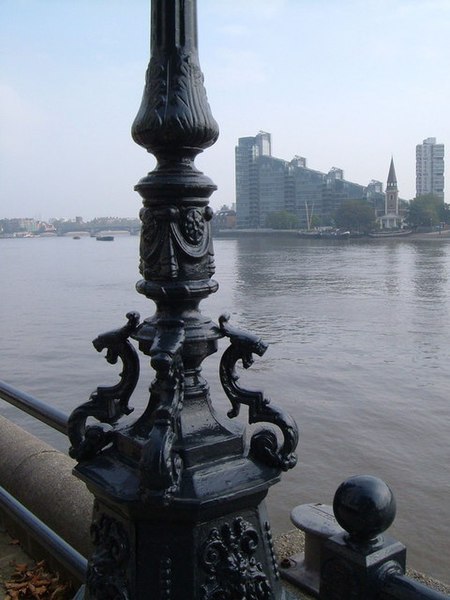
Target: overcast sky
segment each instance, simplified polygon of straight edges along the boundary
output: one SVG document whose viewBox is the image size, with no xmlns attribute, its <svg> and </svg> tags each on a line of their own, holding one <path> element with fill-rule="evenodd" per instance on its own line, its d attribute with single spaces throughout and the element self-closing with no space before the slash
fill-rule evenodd
<svg viewBox="0 0 450 600">
<path fill-rule="evenodd" d="M 289 160 L 296 154 L 306 157 L 308 167 L 326 172 L 332 167 L 342 167 L 346 179 L 365 185 L 373 178 L 385 183 L 393 154 L 401 197 L 408 199 L 415 195 L 415 145 L 427 137 L 435 137 L 450 150 L 450 0 L 198 0 L 200 60 L 210 104 L 221 131 L 218 143 L 197 158 L 197 165 L 220 187 L 211 200 L 213 209 L 234 202 L 234 150 L 238 137 L 256 135 L 259 130 L 271 132 L 273 155 Z M 142 201 L 132 186 L 154 166 L 154 159 L 132 141 L 129 130 L 140 104 L 149 52 L 149 0 L 0 0 L 0 218 L 27 216 L 45 219 L 53 217 L 137 216 Z"/>
</svg>

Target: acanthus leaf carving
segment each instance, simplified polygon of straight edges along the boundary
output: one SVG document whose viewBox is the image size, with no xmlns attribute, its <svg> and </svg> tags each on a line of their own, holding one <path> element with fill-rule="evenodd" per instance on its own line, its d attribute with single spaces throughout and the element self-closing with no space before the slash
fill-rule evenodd
<svg viewBox="0 0 450 600">
<path fill-rule="evenodd" d="M 136 142 L 157 155 L 165 151 L 169 153 L 171 147 L 185 147 L 187 154 L 196 154 L 216 142 L 218 135 L 218 126 L 211 113 L 203 83 L 203 75 L 196 57 L 180 48 L 168 56 L 157 49 L 153 51 L 146 77 L 146 84 L 142 104 L 132 128 L 133 137 Z"/>
<path fill-rule="evenodd" d="M 213 528 L 210 532 L 200 551 L 200 562 L 203 569 L 207 574 L 207 581 L 202 587 L 202 600 L 235 600 L 239 599 L 252 600 L 271 600 L 273 596 L 269 580 L 263 570 L 261 563 L 257 562 L 255 555 L 259 544 L 258 534 L 251 524 L 241 517 L 237 517 L 230 523 L 225 523 L 220 527 Z"/>
<path fill-rule="evenodd" d="M 126 574 L 130 551 L 129 539 L 123 526 L 120 522 L 108 515 L 102 513 L 92 524 L 90 530 L 94 550 L 88 564 L 86 583 L 90 598 L 98 600 L 130 600 Z"/>
</svg>

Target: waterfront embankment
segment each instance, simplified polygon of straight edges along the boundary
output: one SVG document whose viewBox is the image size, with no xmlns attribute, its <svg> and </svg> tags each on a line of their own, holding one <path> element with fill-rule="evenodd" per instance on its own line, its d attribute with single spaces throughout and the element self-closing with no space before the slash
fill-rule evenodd
<svg viewBox="0 0 450 600">
<path fill-rule="evenodd" d="M 450 229 L 444 230 L 422 232 L 413 232 L 407 235 L 379 237 L 371 237 L 368 235 L 359 235 L 354 237 L 344 238 L 315 238 L 313 234 L 305 238 L 312 241 L 316 239 L 322 241 L 340 242 L 341 243 L 350 240 L 361 240 L 377 242 L 390 241 L 424 241 L 428 240 L 433 241 L 450 241 Z M 300 233 L 296 230 L 281 230 L 260 228 L 258 229 L 227 229 L 219 230 L 214 233 L 215 237 L 228 239 L 243 238 L 251 236 L 292 237 L 298 237 Z"/>
</svg>

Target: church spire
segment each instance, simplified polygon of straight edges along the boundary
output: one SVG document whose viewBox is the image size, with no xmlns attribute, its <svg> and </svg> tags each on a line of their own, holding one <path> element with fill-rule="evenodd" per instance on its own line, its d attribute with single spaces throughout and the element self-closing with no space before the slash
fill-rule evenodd
<svg viewBox="0 0 450 600">
<path fill-rule="evenodd" d="M 397 179 L 394 164 L 393 157 L 391 157 L 389 172 L 387 182 L 385 198 L 385 215 L 393 215 L 398 216 L 398 194 Z"/>
<path fill-rule="evenodd" d="M 394 164 L 393 157 L 391 157 L 391 161 L 387 180 L 387 188 L 389 189 L 397 188 L 397 181 Z"/>
<path fill-rule="evenodd" d="M 403 219 L 399 213 L 399 194 L 393 158 L 392 155 L 390 165 L 387 181 L 387 184 L 385 194 L 385 206 L 384 215 L 378 218 L 382 229 L 394 229 L 401 228 Z"/>
</svg>

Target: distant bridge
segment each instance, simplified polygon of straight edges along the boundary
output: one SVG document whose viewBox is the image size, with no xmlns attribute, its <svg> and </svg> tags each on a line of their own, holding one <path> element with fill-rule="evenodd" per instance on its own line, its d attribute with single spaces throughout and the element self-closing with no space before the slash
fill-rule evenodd
<svg viewBox="0 0 450 600">
<path fill-rule="evenodd" d="M 79 224 L 71 222 L 72 223 L 63 223 L 56 228 L 57 235 L 62 236 L 70 234 L 86 233 L 92 236 L 95 236 L 102 232 L 128 232 L 132 235 L 138 235 L 141 229 L 140 224 L 120 225 L 115 226 L 113 225 L 105 225 L 91 226 L 81 223 Z"/>
</svg>

